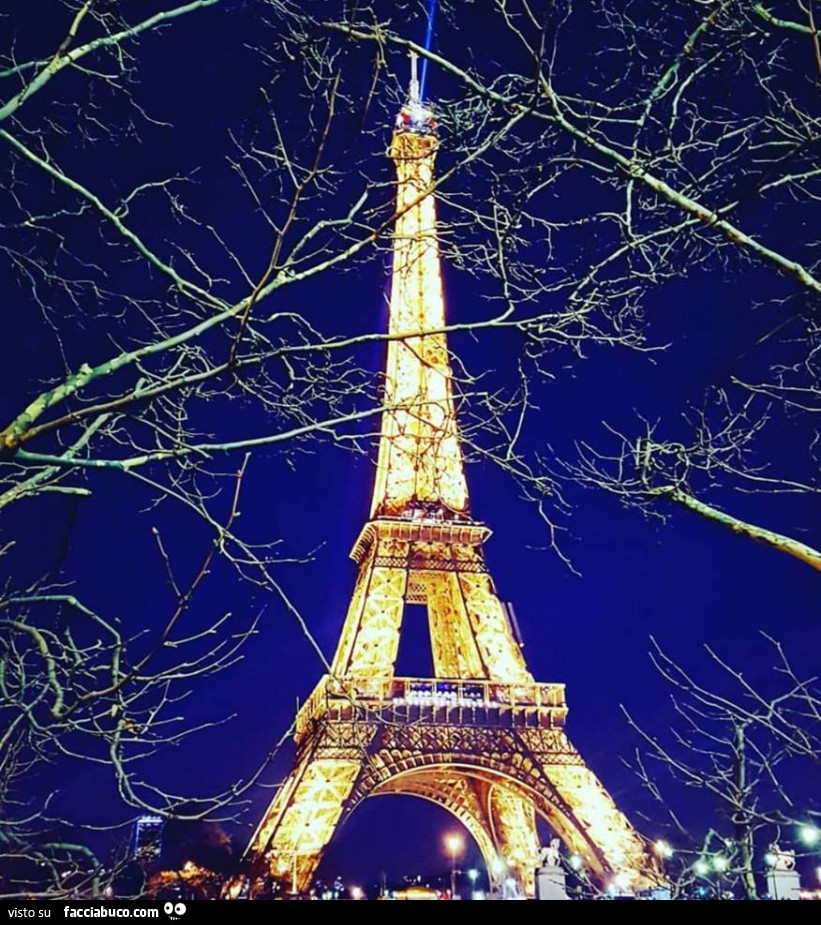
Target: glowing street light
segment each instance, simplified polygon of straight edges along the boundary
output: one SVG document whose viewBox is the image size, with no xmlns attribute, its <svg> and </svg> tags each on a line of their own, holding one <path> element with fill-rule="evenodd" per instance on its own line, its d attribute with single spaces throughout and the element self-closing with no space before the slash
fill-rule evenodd
<svg viewBox="0 0 821 925">
<path fill-rule="evenodd" d="M 673 856 L 674 850 L 672 846 L 667 842 L 663 840 L 657 840 L 654 844 L 654 850 L 658 857 L 663 859 L 667 859 Z"/>
<path fill-rule="evenodd" d="M 805 824 L 800 827 L 799 832 L 799 838 L 806 846 L 811 848 L 817 845 L 821 839 L 821 829 L 811 824 Z"/>
<path fill-rule="evenodd" d="M 472 868 L 466 872 L 471 884 L 471 899 L 474 900 L 484 898 L 476 888 L 476 882 L 479 876 L 479 870 Z"/>
<path fill-rule="evenodd" d="M 362 900 L 364 896 L 364 892 L 362 888 L 358 886 L 352 886 L 350 889 L 350 895 L 352 900 Z"/>
<path fill-rule="evenodd" d="M 693 867 L 696 874 L 700 876 L 706 876 L 709 874 L 710 870 L 709 864 L 705 860 L 701 859 L 696 861 Z"/>
<path fill-rule="evenodd" d="M 623 895 L 628 891 L 630 884 L 630 876 L 624 872 L 619 872 L 614 878 L 611 885 L 615 895 Z"/>
<path fill-rule="evenodd" d="M 568 859 L 568 863 L 573 870 L 577 871 L 581 869 L 583 862 L 581 857 L 577 854 L 572 854 Z"/>
<path fill-rule="evenodd" d="M 445 845 L 451 856 L 451 899 L 454 899 L 456 894 L 456 875 L 457 871 L 456 864 L 457 855 L 461 853 L 464 848 L 464 840 L 460 834 L 456 833 L 451 833 L 445 837 Z"/>
<path fill-rule="evenodd" d="M 767 852 L 764 856 L 764 860 L 765 864 L 769 867 L 774 868 L 778 860 L 777 855 L 773 852 Z"/>
<path fill-rule="evenodd" d="M 728 867 L 728 862 L 726 858 L 720 855 L 718 855 L 713 858 L 713 866 L 716 871 L 720 873 L 725 872 Z"/>
</svg>

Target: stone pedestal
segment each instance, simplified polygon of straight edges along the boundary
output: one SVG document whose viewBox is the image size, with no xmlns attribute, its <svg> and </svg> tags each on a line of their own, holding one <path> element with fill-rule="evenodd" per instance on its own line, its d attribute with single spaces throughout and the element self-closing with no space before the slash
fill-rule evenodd
<svg viewBox="0 0 821 925">
<path fill-rule="evenodd" d="M 767 872 L 767 891 L 772 900 L 798 900 L 800 896 L 800 879 L 797 870 L 774 870 Z"/>
<path fill-rule="evenodd" d="M 536 869 L 536 899 L 541 900 L 569 900 L 566 890 L 566 875 L 564 870 L 557 866 L 547 866 Z"/>
<path fill-rule="evenodd" d="M 670 887 L 663 886 L 650 889 L 646 894 L 642 894 L 643 898 L 648 900 L 663 901 L 668 901 L 672 900 L 672 893 Z"/>
</svg>

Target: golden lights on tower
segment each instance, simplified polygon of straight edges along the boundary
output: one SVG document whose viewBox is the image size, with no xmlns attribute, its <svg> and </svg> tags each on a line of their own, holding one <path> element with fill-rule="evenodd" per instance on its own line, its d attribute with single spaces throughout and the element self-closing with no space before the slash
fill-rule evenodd
<svg viewBox="0 0 821 925">
<path fill-rule="evenodd" d="M 451 512 L 467 514 L 468 499 L 452 391 L 452 374 L 444 328 L 446 324 L 433 187 L 435 154 L 439 143 L 431 127 L 432 116 L 417 103 L 412 103 L 401 112 L 389 151 L 396 165 L 398 179 L 394 236 L 388 351 L 381 436 L 371 516 L 399 514 L 411 504 L 440 505 Z"/>
<path fill-rule="evenodd" d="M 470 515 L 454 400 L 441 273 L 434 188 L 434 162 L 438 145 L 433 114 L 420 101 L 416 79 L 398 117 L 390 149 L 398 173 L 384 406 L 371 514 L 351 551 L 359 572 L 332 666 L 296 716 L 296 765 L 279 788 L 247 851 L 261 881 L 271 875 L 305 890 L 334 831 L 364 798 L 395 793 L 413 794 L 447 808 L 475 839 L 490 869 L 500 857 L 525 894 L 532 895 L 540 851 L 535 818 L 541 816 L 602 882 L 617 875 L 635 885 L 648 885 L 656 874 L 643 842 L 566 737 L 564 685 L 536 683 L 527 668 L 507 607 L 497 593 L 482 550 L 491 530 Z M 407 603 L 427 606 L 435 678 L 396 678 L 394 668 Z"/>
</svg>

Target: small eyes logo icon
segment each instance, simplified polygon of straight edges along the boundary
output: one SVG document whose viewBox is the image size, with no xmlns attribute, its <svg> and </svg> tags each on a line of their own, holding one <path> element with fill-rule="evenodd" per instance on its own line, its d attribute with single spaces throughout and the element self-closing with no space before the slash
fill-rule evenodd
<svg viewBox="0 0 821 925">
<path fill-rule="evenodd" d="M 172 921 L 177 921 L 186 913 L 186 905 L 181 902 L 175 904 L 169 901 L 164 904 L 164 912 L 169 916 Z"/>
</svg>

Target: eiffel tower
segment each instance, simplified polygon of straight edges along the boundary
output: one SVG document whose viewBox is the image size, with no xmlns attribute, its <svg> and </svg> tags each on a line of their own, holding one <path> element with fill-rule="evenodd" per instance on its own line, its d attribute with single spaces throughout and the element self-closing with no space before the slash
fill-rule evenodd
<svg viewBox="0 0 821 925">
<path fill-rule="evenodd" d="M 358 576 L 332 666 L 296 715 L 296 764 L 277 792 L 246 852 L 257 882 L 273 877 L 299 892 L 307 888 L 332 835 L 365 798 L 388 794 L 411 794 L 441 805 L 462 823 L 480 847 L 492 879 L 513 877 L 525 895 L 533 895 L 540 850 L 535 818 L 540 815 L 599 881 L 647 885 L 652 867 L 643 842 L 567 738 L 564 727 L 567 710 L 563 683 L 536 683 L 526 665 L 512 625 L 512 613 L 498 597 L 482 551 L 491 529 L 471 516 L 452 391 L 433 188 L 437 139 L 432 112 L 421 103 L 414 60 L 409 99 L 397 118 L 390 151 L 398 175 L 385 398 L 371 515 L 352 548 Z M 425 679 L 394 676 L 405 604 L 427 606 L 435 678 Z"/>
</svg>

